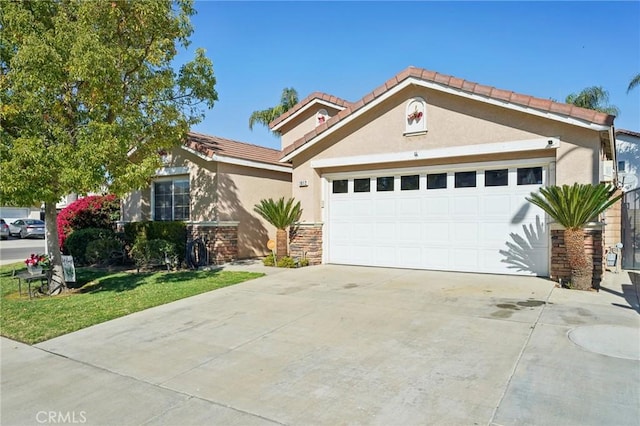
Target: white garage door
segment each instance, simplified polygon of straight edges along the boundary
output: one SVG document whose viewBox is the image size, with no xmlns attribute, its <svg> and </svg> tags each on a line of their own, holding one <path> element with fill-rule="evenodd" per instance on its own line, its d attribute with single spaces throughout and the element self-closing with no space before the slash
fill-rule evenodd
<svg viewBox="0 0 640 426">
<path fill-rule="evenodd" d="M 458 165 L 447 168 L 361 173 L 352 176 L 340 174 L 326 176 L 328 183 L 327 224 L 326 259 L 329 263 L 458 271 L 548 276 L 548 236 L 543 211 L 525 200 L 528 195 L 546 184 L 547 166 L 538 162 L 529 164 L 466 167 Z"/>
</svg>

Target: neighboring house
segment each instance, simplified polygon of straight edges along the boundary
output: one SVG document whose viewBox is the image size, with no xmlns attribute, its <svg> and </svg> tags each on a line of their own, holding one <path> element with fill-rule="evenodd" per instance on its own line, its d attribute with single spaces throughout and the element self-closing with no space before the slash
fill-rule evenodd
<svg viewBox="0 0 640 426">
<path fill-rule="evenodd" d="M 6 223 L 13 223 L 15 220 L 20 219 L 28 218 L 35 219 L 41 219 L 41 209 L 37 207 L 20 207 L 2 206 L 0 209 L 0 218 L 5 219 Z"/>
<path fill-rule="evenodd" d="M 291 166 L 279 163 L 280 151 L 227 139 L 190 132 L 184 145 L 163 156 L 164 167 L 159 170 L 150 188 L 132 193 L 123 198 L 122 207 L 123 222 L 150 220 L 180 220 L 188 222 L 189 239 L 200 236 L 207 240 L 211 262 L 222 262 L 265 255 L 269 252 L 266 247 L 267 241 L 275 236 L 275 229 L 252 210 L 262 198 L 291 197 Z"/>
<path fill-rule="evenodd" d="M 550 225 L 544 212 L 524 199 L 531 193 L 549 184 L 597 183 L 614 179 L 603 167 L 615 160 L 613 116 L 595 111 L 491 87 L 410 66 L 358 101 L 352 103 L 324 94 L 313 94 L 271 123 L 270 128 L 282 134 L 282 162 L 293 166 L 293 196 L 302 202 L 302 220 L 293 232 L 290 247 L 293 256 L 307 255 L 310 262 L 474 272 L 537 275 L 563 279 L 570 275 L 564 250 L 562 230 L 556 225 Z M 601 275 L 603 226 L 596 223 L 589 231 L 588 243 L 593 247 L 596 279 Z"/>
<path fill-rule="evenodd" d="M 625 192 L 621 212 L 623 253 L 622 260 L 622 267 L 626 269 L 640 269 L 640 189 L 640 138 L 640 133 L 622 129 L 616 129 L 616 142 L 618 173 L 619 184 Z"/>
<path fill-rule="evenodd" d="M 640 185 L 640 133 L 622 129 L 617 129 L 615 133 L 616 135 L 616 140 L 618 180 L 623 190 L 628 191 L 638 188 Z"/>
</svg>

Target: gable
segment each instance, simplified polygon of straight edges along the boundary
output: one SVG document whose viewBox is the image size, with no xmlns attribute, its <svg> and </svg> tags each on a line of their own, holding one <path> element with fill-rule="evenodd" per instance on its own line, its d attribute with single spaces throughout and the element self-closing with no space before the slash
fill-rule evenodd
<svg viewBox="0 0 640 426">
<path fill-rule="evenodd" d="M 355 120 L 410 86 L 422 87 L 476 101 L 489 105 L 496 106 L 504 110 L 516 111 L 549 120 L 598 131 L 610 131 L 614 117 L 609 115 L 586 109 L 520 94 L 487 86 L 413 67 L 409 67 L 357 102 L 351 104 L 346 108 L 327 122 L 306 134 L 284 149 L 282 161 L 289 161 L 295 156 L 342 127 Z"/>
</svg>

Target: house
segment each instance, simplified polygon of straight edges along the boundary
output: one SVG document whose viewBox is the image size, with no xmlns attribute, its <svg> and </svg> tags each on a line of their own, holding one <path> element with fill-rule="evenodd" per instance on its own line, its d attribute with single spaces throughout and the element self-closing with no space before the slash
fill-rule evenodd
<svg viewBox="0 0 640 426">
<path fill-rule="evenodd" d="M 621 220 L 623 250 L 622 251 L 622 267 L 626 269 L 640 270 L 640 226 L 640 190 L 640 150 L 640 133 L 623 129 L 616 129 L 616 141 L 618 176 L 620 185 L 625 192 L 622 205 Z"/>
<path fill-rule="evenodd" d="M 293 166 L 292 195 L 302 203 L 302 220 L 292 232 L 290 250 L 294 256 L 306 256 L 310 262 L 455 271 L 550 276 L 556 279 L 570 276 L 560 227 L 549 222 L 544 212 L 524 199 L 542 186 L 552 184 L 597 183 L 614 179 L 602 166 L 615 160 L 613 116 L 594 111 L 479 84 L 419 68 L 409 67 L 357 101 L 351 102 L 323 93 L 313 93 L 270 124 L 271 129 L 281 134 L 282 150 L 281 163 Z M 597 222 L 589 229 L 587 242 L 594 255 L 594 278 L 598 280 L 602 272 L 604 226 Z"/>
<path fill-rule="evenodd" d="M 184 144 L 163 155 L 164 168 L 159 169 L 149 188 L 129 194 L 122 200 L 122 218 L 124 222 L 151 220 L 182 220 L 187 222 L 188 239 L 203 237 L 207 242 L 210 262 L 223 262 L 265 255 L 268 251 L 266 245 L 269 238 L 275 236 L 275 229 L 252 210 L 254 205 L 264 198 L 291 197 L 291 165 L 279 163 L 280 151 L 222 138 L 190 132 Z"/>
<path fill-rule="evenodd" d="M 640 133 L 623 129 L 616 129 L 617 170 L 620 183 L 624 191 L 629 191 L 640 187 Z"/>
</svg>

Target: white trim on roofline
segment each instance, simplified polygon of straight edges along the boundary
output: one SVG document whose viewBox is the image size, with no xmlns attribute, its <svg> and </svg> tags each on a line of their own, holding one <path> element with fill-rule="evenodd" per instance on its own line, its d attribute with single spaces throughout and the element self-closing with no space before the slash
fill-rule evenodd
<svg viewBox="0 0 640 426">
<path fill-rule="evenodd" d="M 162 167 L 164 168 L 157 169 L 156 172 L 156 177 L 172 176 L 188 174 L 189 172 L 189 168 L 187 167 Z"/>
<path fill-rule="evenodd" d="M 333 133 L 355 119 L 406 88 L 410 85 L 416 85 L 435 90 L 464 97 L 470 99 L 491 104 L 541 117 L 558 121 L 592 130 L 600 131 L 609 130 L 612 126 L 599 125 L 582 120 L 551 112 L 542 111 L 529 107 L 522 106 L 480 95 L 466 92 L 461 89 L 454 88 L 440 84 L 411 77 L 384 93 L 379 97 L 351 114 L 350 115 L 282 158 L 279 162 L 288 162 L 295 156 L 309 148 L 325 137 Z"/>
<path fill-rule="evenodd" d="M 337 109 L 341 111 L 347 107 L 342 106 L 320 99 L 316 98 L 310 102 L 299 110 L 294 113 L 290 116 L 273 127 L 271 130 L 275 132 L 283 126 L 294 118 L 301 114 L 301 113 L 310 109 L 315 105 L 318 104 L 331 107 L 332 108 Z"/>
<path fill-rule="evenodd" d="M 333 167 L 377 164 L 445 158 L 502 153 L 511 153 L 546 149 L 550 150 L 560 147 L 560 140 L 556 137 L 534 139 L 517 141 L 470 145 L 409 151 L 392 153 L 363 155 L 344 157 L 321 159 L 311 161 L 311 167 L 315 169 L 320 168 Z"/>
<path fill-rule="evenodd" d="M 291 167 L 284 166 L 243 159 L 215 154 L 211 157 L 203 154 L 189 147 L 183 146 L 182 149 L 206 161 L 223 163 L 268 170 L 287 173 L 292 173 Z"/>
</svg>

